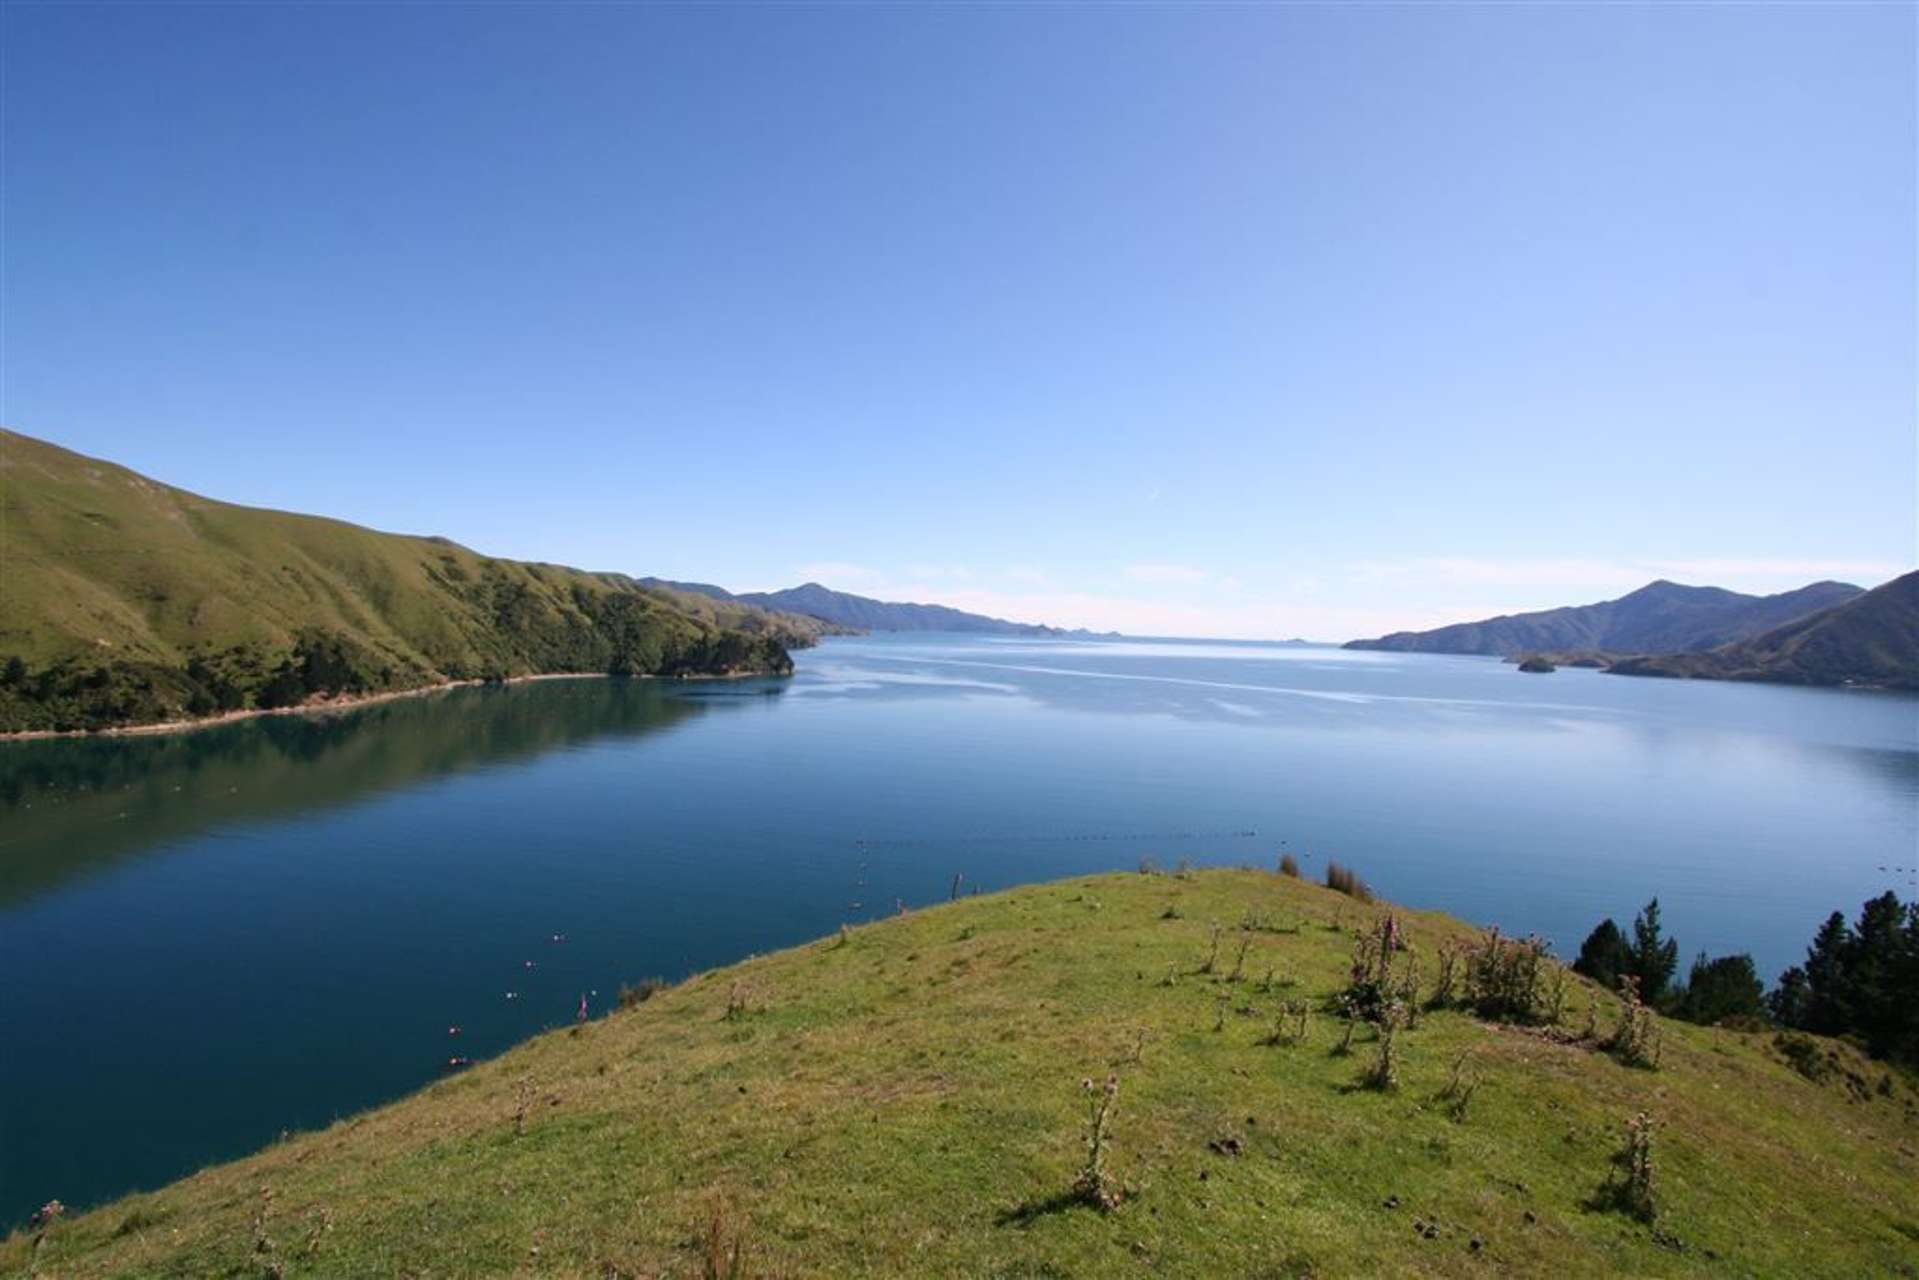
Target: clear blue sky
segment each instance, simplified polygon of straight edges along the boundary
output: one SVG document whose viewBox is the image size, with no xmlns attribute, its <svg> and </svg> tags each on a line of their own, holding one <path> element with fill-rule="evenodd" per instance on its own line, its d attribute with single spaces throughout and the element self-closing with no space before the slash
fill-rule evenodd
<svg viewBox="0 0 1919 1280">
<path fill-rule="evenodd" d="M 8 6 L 4 9 L 4 423 L 213 496 L 449 536 L 488 552 L 757 588 L 817 576 L 844 588 L 1142 632 L 1332 637 L 1612 595 L 1657 575 L 1770 590 L 1829 575 L 1877 582 L 1916 561 L 1915 8 L 1905 5 L 688 7 L 586 6 Z"/>
</svg>

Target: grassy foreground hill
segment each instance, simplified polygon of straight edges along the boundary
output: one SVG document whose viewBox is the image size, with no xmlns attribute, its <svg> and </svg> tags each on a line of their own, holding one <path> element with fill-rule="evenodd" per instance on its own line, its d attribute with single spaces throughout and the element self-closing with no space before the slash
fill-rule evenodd
<svg viewBox="0 0 1919 1280">
<path fill-rule="evenodd" d="M 486 557 L 442 538 L 387 534 L 340 521 L 216 502 L 18 433 L 0 431 L 0 731 L 101 728 L 422 687 L 454 681 L 564 672 L 710 674 L 791 669 L 785 646 L 809 644 L 822 630 L 816 621 L 638 582 L 626 576 Z"/>
<path fill-rule="evenodd" d="M 692 978 L 609 1017 L 550 1033 L 395 1104 L 34 1232 L 16 1231 L 0 1248 L 0 1270 L 65 1276 L 840 1275 L 1913 1275 L 1919 1256 L 1919 1092 L 1844 1046 L 1801 1039 L 1801 1074 L 1771 1034 L 1663 1024 L 1658 1069 L 1626 1065 L 1602 1047 L 1617 1002 L 1600 995 L 1599 1036 L 1583 1031 L 1589 989 L 1573 978 L 1557 1025 L 1508 1026 L 1455 1006 L 1432 1010 L 1397 1035 L 1398 1087 L 1363 1086 L 1380 1048 L 1363 1029 L 1345 1054 L 1327 1000 L 1348 985 L 1355 944 L 1390 910 L 1268 872 L 1095 876 L 957 901 Z M 1619 1207 L 1616 1163 L 1631 1116 L 1651 1115 L 1655 1215 L 1649 1223 Z M 1439 914 L 1396 913 L 1431 989 L 1446 947 L 1480 935 Z M 1119 1081 L 1102 1139 L 1112 1210 L 1073 1194 L 1107 1077 Z"/>
</svg>

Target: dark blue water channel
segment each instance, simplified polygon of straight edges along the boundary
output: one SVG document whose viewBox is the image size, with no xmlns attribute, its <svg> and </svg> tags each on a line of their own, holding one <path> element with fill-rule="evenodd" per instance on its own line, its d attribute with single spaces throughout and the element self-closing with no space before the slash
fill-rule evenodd
<svg viewBox="0 0 1919 1280">
<path fill-rule="evenodd" d="M 947 895 L 955 874 L 984 889 L 1154 860 L 1272 866 L 1284 844 L 1312 870 L 1337 856 L 1397 900 L 1550 936 L 1567 952 L 1603 914 L 1624 919 L 1655 893 L 1685 952 L 1750 950 L 1769 976 L 1797 958 L 1823 915 L 1889 888 L 1914 897 L 1919 849 L 1919 698 L 1881 693 L 1634 679 L 1574 670 L 1530 677 L 1496 661 L 1230 644 L 877 637 L 827 642 L 788 680 L 688 684 L 590 679 L 465 690 L 322 718 L 277 717 L 169 737 L 0 744 L 0 1222 L 16 1222 L 52 1196 L 76 1206 L 164 1181 L 400 1094 L 575 1014 L 581 997 L 604 1012 L 622 980 L 679 976 Z"/>
</svg>

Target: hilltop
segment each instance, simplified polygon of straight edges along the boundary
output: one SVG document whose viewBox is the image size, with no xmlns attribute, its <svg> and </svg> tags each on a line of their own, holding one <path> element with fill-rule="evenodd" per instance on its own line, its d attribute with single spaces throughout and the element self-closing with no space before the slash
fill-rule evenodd
<svg viewBox="0 0 1919 1280">
<path fill-rule="evenodd" d="M 1049 1275 L 1912 1274 L 1919 1233 L 1919 1090 L 1833 1041 L 1661 1022 L 1655 1068 L 1628 1065 L 1602 1046 L 1618 1003 L 1549 963 L 1543 989 L 1565 982 L 1555 1018 L 1519 1027 L 1453 1003 L 1397 1032 L 1397 1087 L 1364 1086 L 1381 1047 L 1362 1029 L 1344 1054 L 1331 998 L 1349 984 L 1356 946 L 1392 915 L 1424 994 L 1438 985 L 1452 947 L 1486 947 L 1484 936 L 1448 917 L 1369 904 L 1293 878 L 1253 870 L 1099 875 L 961 900 L 693 977 L 606 1017 L 550 1033 L 396 1103 L 55 1224 L 38 1245 L 24 1228 L 0 1245 L 0 1268 L 73 1276 L 542 1274 L 603 1277 L 671 1275 Z M 1652 1117 L 1653 1220 L 1622 1208 L 1618 1164 L 1630 1118 Z M 1076 1193 L 1096 1126 L 1108 1212 Z M 1109 1077 L 1118 1082 L 1103 1126 L 1093 1119 Z"/>
<path fill-rule="evenodd" d="M 824 629 L 815 619 L 641 583 L 627 576 L 488 557 L 443 538 L 384 533 L 336 520 L 218 502 L 18 433 L 0 431 L 0 731 L 104 728 L 420 688 L 461 680 L 500 679 L 547 673 L 717 674 L 790 671 L 787 647 L 811 643 Z"/>
<path fill-rule="evenodd" d="M 1850 683 L 1919 690 L 1919 573 L 1914 571 L 1834 607 L 1754 637 L 1701 652 L 1621 659 L 1610 666 L 1613 673 L 1833 685 Z"/>
<path fill-rule="evenodd" d="M 1370 640 L 1354 640 L 1343 646 L 1349 649 L 1458 654 L 1481 654 L 1508 657 L 1557 652 L 1599 652 L 1615 655 L 1698 651 L 1759 635 L 1775 627 L 1857 597 L 1863 590 L 1851 584 L 1824 581 L 1772 596 L 1753 596 L 1713 587 L 1695 587 L 1659 580 L 1615 600 L 1499 617 L 1420 632 L 1401 632 Z"/>
</svg>

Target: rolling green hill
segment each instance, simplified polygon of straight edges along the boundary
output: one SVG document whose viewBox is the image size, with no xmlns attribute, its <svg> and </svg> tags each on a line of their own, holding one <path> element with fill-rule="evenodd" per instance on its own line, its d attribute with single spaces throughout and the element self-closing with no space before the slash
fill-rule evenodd
<svg viewBox="0 0 1919 1280">
<path fill-rule="evenodd" d="M 1787 624 L 1753 638 L 1699 652 L 1621 659 L 1609 668 L 1616 674 L 1689 677 L 1822 685 L 1857 684 L 1919 691 L 1919 573 L 1914 571 L 1837 606 Z"/>
<path fill-rule="evenodd" d="M 394 1104 L 141 1194 L 0 1243 L 0 1272 L 73 1276 L 832 1275 L 1049 1276 L 1912 1275 L 1919 1258 L 1919 1090 L 1834 1041 L 1659 1022 L 1648 1067 L 1606 1047 L 1623 1007 L 1548 961 L 1534 982 L 1491 981 L 1518 952 L 1443 916 L 1393 911 L 1388 988 L 1416 966 L 1417 1023 L 1393 1031 L 1393 1082 L 1368 1081 L 1385 1055 L 1376 1031 L 1330 1012 L 1390 910 L 1268 872 L 1104 875 L 966 899 L 697 976 L 603 1018 L 551 1033 Z M 1624 1158 L 1630 1122 L 1650 1117 L 1649 1203 L 1634 1200 Z M 1435 1002 L 1446 971 L 1469 978 Z"/>
<path fill-rule="evenodd" d="M 710 674 L 790 670 L 786 646 L 811 643 L 822 629 L 815 620 L 640 583 L 626 576 L 487 557 L 441 538 L 385 534 L 344 522 L 216 502 L 13 432 L 0 432 L 0 731 L 100 728 L 480 679 L 563 672 Z"/>
</svg>

